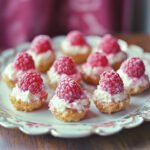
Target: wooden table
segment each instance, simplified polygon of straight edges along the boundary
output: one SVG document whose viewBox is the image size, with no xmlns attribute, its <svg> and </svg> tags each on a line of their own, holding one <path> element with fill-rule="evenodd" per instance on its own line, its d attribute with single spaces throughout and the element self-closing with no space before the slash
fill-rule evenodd
<svg viewBox="0 0 150 150">
<path fill-rule="evenodd" d="M 150 122 L 145 122 L 144 124 L 140 126 L 133 129 L 124 130 L 118 134 L 106 137 L 102 137 L 94 135 L 86 138 L 74 139 L 63 139 L 52 137 L 51 135 L 33 136 L 26 135 L 22 133 L 22 132 L 15 129 L 6 129 L 2 127 L 0 127 L 0 150 L 41 150 L 45 149 L 54 150 L 63 150 L 67 149 L 72 150 L 104 150 L 102 149 L 111 150 L 123 150 L 121 149 L 130 150 L 136 150 L 134 149 L 143 150 L 149 150 L 150 148 Z M 136 44 L 142 47 L 147 51 L 150 51 L 150 36 L 146 35 L 118 35 L 116 36 L 125 40 L 130 44 Z"/>
</svg>

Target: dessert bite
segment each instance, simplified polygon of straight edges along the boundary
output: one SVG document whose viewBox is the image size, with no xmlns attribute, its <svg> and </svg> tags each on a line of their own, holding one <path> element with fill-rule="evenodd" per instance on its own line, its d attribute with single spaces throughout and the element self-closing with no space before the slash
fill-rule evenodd
<svg viewBox="0 0 150 150">
<path fill-rule="evenodd" d="M 24 52 L 20 52 L 16 57 L 14 61 L 14 62 L 9 63 L 6 67 L 2 74 L 2 78 L 5 83 L 10 87 L 14 87 L 19 78 L 22 74 L 28 70 L 35 69 L 34 62 L 32 58 L 28 53 Z"/>
<path fill-rule="evenodd" d="M 106 35 L 102 38 L 98 47 L 98 51 L 103 53 L 104 54 L 105 54 L 108 59 L 110 65 L 116 70 L 120 67 L 121 63 L 127 58 L 127 54 L 121 50 L 121 49 L 119 45 L 118 40 L 114 37 L 108 34 L 109 35 Z"/>
<path fill-rule="evenodd" d="M 72 57 L 75 62 L 79 64 L 80 63 L 84 62 L 88 56 L 91 52 L 91 47 L 87 42 L 85 38 L 81 32 L 77 31 L 72 31 L 70 32 L 69 32 L 66 38 L 62 43 L 61 48 L 62 52 L 66 55 Z"/>
<path fill-rule="evenodd" d="M 86 64 L 85 62 L 81 67 L 81 72 L 83 80 L 87 83 L 91 84 L 96 85 L 98 84 L 100 79 L 100 75 L 105 71 L 113 70 L 109 65 L 108 61 L 106 56 L 98 52 L 96 52 L 92 54 L 88 57 Z"/>
<path fill-rule="evenodd" d="M 16 109 L 17 110 L 23 111 L 30 112 L 36 109 L 38 109 L 43 105 L 44 101 L 46 101 L 48 93 L 47 95 L 47 93 L 44 86 L 43 81 L 39 73 L 34 70 L 30 70 L 26 72 L 25 72 L 21 78 L 19 80 L 16 85 L 12 90 L 11 94 L 10 95 L 10 100 L 13 105 Z"/>
<path fill-rule="evenodd" d="M 78 121 L 82 119 L 86 116 L 88 109 L 89 111 L 90 102 L 89 100 L 80 86 L 76 81 L 66 75 L 61 76 L 61 80 L 55 92 L 55 94 L 49 102 L 49 108 L 52 114 L 58 119 L 63 121 L 70 122 Z"/>
<path fill-rule="evenodd" d="M 79 82 L 81 81 L 81 77 L 80 73 L 77 69 L 76 65 L 72 58 L 67 56 L 62 56 L 57 59 L 55 61 L 53 65 L 47 73 L 48 82 L 49 86 L 53 89 L 57 89 L 56 88 L 60 80 L 60 77 L 64 74 L 65 74 L 72 78 L 76 81 Z"/>
<path fill-rule="evenodd" d="M 122 79 L 124 83 L 125 89 L 132 95 L 138 94 L 143 92 L 145 90 L 149 88 L 150 86 L 150 82 L 148 77 L 145 73 L 145 66 L 143 62 L 140 58 L 136 57 L 132 57 L 128 59 L 123 63 L 118 71 L 118 72 Z"/>
<path fill-rule="evenodd" d="M 99 110 L 101 112 L 107 113 L 109 114 L 120 111 L 121 110 L 127 108 L 130 102 L 130 97 L 129 95 L 124 88 L 123 82 L 118 73 L 117 73 L 113 71 L 107 71 L 103 73 L 100 78 L 99 84 L 94 92 L 93 97 L 94 102 L 96 106 Z"/>
<path fill-rule="evenodd" d="M 33 40 L 31 44 L 31 46 L 27 52 L 31 55 L 34 61 L 35 65 L 35 66 L 39 72 L 44 73 L 50 68 L 53 63 L 55 59 L 55 54 L 53 49 L 52 42 L 49 36 L 45 35 L 38 35 L 40 36 L 36 36 Z"/>
</svg>

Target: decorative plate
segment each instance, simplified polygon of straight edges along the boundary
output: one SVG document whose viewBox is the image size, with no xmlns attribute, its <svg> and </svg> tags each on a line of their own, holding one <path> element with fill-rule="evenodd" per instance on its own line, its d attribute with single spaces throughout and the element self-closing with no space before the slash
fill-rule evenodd
<svg viewBox="0 0 150 150">
<path fill-rule="evenodd" d="M 111 135 L 116 133 L 120 131 L 125 128 L 133 128 L 140 125 L 145 121 L 150 121 L 150 89 L 141 94 L 136 96 L 131 96 L 131 103 L 128 109 L 124 110 L 120 112 L 109 115 L 105 114 L 99 112 L 93 104 L 92 104 L 87 116 L 84 120 L 76 123 L 68 123 L 62 122 L 54 118 L 49 111 L 47 106 L 46 106 L 39 110 L 29 113 L 17 111 L 14 109 L 9 101 L 9 95 L 11 91 L 0 78 L 0 125 L 7 128 L 17 128 L 26 134 L 33 135 L 38 135 L 50 133 L 52 135 L 56 137 L 70 138 L 74 138 L 85 137 L 94 134 L 105 136 Z M 119 40 L 119 43 L 122 49 L 127 52 L 129 57 L 133 56 L 137 56 L 143 59 L 147 69 L 147 73 L 150 78 L 150 53 L 144 53 L 143 49 L 135 45 L 128 46 L 126 42 L 122 40 Z M 13 49 L 9 49 L 1 53 L 0 60 L 0 72 L 2 72 L 7 63 L 11 61 L 18 52 L 29 47 L 29 43 L 25 43 Z M 95 36 L 88 36 L 87 39 L 95 50 L 95 46 L 100 40 L 100 38 Z M 53 39 L 55 48 L 58 52 L 61 41 L 64 39 L 64 36 L 58 36 Z M 82 85 L 88 90 L 93 90 L 94 87 L 84 84 Z M 52 95 L 52 91 L 48 91 L 50 96 Z M 58 53 L 58 57 L 59 55 L 62 53 Z"/>
</svg>

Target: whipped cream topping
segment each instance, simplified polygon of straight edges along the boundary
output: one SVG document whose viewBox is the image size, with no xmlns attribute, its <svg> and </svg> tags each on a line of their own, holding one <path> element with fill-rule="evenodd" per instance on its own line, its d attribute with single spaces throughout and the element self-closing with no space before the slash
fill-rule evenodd
<svg viewBox="0 0 150 150">
<path fill-rule="evenodd" d="M 52 83 L 59 83 L 61 76 L 61 75 L 56 72 L 54 67 L 52 66 L 48 72 L 47 73 L 48 76 Z M 67 75 L 76 81 L 79 81 L 81 77 L 80 73 L 79 72 L 78 70 L 75 74 L 69 75 Z"/>
<path fill-rule="evenodd" d="M 111 63 L 111 65 L 118 62 L 121 62 L 126 59 L 126 53 L 122 51 L 119 52 L 115 54 L 111 54 L 107 55 L 107 57 L 110 65 Z"/>
<path fill-rule="evenodd" d="M 33 59 L 36 67 L 39 66 L 42 61 L 46 62 L 46 63 L 50 61 L 51 63 L 53 61 L 55 57 L 54 52 L 53 52 L 50 50 L 47 51 L 43 53 L 38 54 L 31 50 L 28 50 L 27 53 L 32 56 Z"/>
<path fill-rule="evenodd" d="M 148 76 L 144 74 L 144 75 L 139 78 L 133 78 L 129 77 L 127 73 L 126 73 L 121 69 L 120 69 L 117 71 L 121 78 L 122 78 L 124 85 L 124 86 L 128 88 L 128 87 L 133 88 L 131 87 L 135 88 L 141 86 L 147 86 L 148 83 L 149 85 L 149 80 Z"/>
<path fill-rule="evenodd" d="M 89 45 L 85 44 L 87 45 L 71 45 L 69 41 L 68 40 L 64 40 L 61 45 L 64 52 L 68 54 L 74 55 L 79 54 L 84 54 L 90 51 Z"/>
<path fill-rule="evenodd" d="M 99 78 L 100 74 L 101 74 L 105 71 L 113 70 L 110 66 L 100 67 L 102 66 L 96 67 L 92 67 L 90 64 L 86 63 L 84 65 L 83 63 L 82 69 L 83 73 L 84 73 L 89 76 L 91 76 L 97 78 L 97 75 Z"/>
<path fill-rule="evenodd" d="M 17 87 L 13 88 L 12 92 L 10 96 L 16 97 L 15 98 L 16 100 L 26 102 L 41 101 L 41 96 L 37 95 L 39 94 L 33 95 L 29 90 L 25 91 L 20 90 L 20 89 L 17 85 L 15 86 Z"/>
<path fill-rule="evenodd" d="M 94 92 L 94 100 L 98 100 L 98 101 L 107 103 L 114 102 L 119 102 L 127 99 L 128 97 L 128 95 L 124 89 L 121 93 L 111 95 L 111 94 L 106 91 L 105 91 L 102 89 L 101 88 L 99 85 L 96 90 Z"/>
<path fill-rule="evenodd" d="M 3 73 L 2 72 L 2 76 L 7 76 L 10 80 L 17 81 L 17 80 L 23 73 L 23 71 L 16 70 L 14 67 L 13 63 L 11 63 L 7 65 Z"/>
<path fill-rule="evenodd" d="M 121 51 L 117 52 L 119 53 L 111 54 L 106 54 L 106 56 L 108 60 L 110 65 L 114 64 L 118 62 L 121 62 L 126 59 L 127 55 L 125 52 Z M 99 51 L 103 53 L 103 51 L 101 50 L 97 50 Z"/>
<path fill-rule="evenodd" d="M 68 108 L 77 110 L 78 112 L 86 110 L 90 107 L 88 107 L 89 103 L 89 100 L 87 98 L 83 98 L 75 100 L 74 101 L 70 103 L 63 99 L 61 99 L 56 95 L 55 94 L 49 102 L 49 107 L 51 111 L 54 111 L 55 109 L 60 112 L 63 112 Z"/>
</svg>

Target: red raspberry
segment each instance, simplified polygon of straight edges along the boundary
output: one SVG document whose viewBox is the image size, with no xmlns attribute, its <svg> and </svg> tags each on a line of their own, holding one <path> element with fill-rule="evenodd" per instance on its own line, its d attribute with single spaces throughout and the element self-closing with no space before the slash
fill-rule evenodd
<svg viewBox="0 0 150 150">
<path fill-rule="evenodd" d="M 132 77 L 139 78 L 144 74 L 145 70 L 145 66 L 143 62 L 140 58 L 136 57 L 131 57 L 133 58 L 130 58 L 123 63 L 121 67 L 125 73 L 127 73 L 129 77 Z"/>
<path fill-rule="evenodd" d="M 111 94 L 111 95 L 116 94 L 117 94 L 123 91 L 124 87 L 123 86 L 123 82 L 118 73 L 117 73 L 113 71 L 106 71 L 101 75 L 100 84 L 101 88 Z"/>
<path fill-rule="evenodd" d="M 99 49 L 102 50 L 105 54 L 109 54 L 114 53 L 114 54 L 120 51 L 120 47 L 116 38 L 115 38 L 110 35 L 105 35 L 102 39 L 100 45 L 99 44 Z"/>
<path fill-rule="evenodd" d="M 98 52 L 94 52 L 96 53 L 91 54 L 88 58 L 87 62 L 93 67 L 103 66 L 102 67 L 108 66 L 108 61 L 106 57 L 107 56 L 105 56 Z"/>
<path fill-rule="evenodd" d="M 30 71 L 25 72 L 18 82 L 17 84 L 19 88 L 23 91 L 25 91 L 29 90 L 32 94 L 36 94 L 40 92 L 42 89 L 43 85 L 43 81 L 39 73 L 35 71 L 31 70 L 33 71 L 30 70 Z"/>
<path fill-rule="evenodd" d="M 63 56 L 59 58 L 54 62 L 54 67 L 56 72 L 59 74 L 65 74 L 69 75 L 73 74 L 77 72 L 75 63 L 74 62 L 72 58 L 71 57 Z"/>
<path fill-rule="evenodd" d="M 35 68 L 33 59 L 32 58 L 28 53 L 24 52 L 20 52 L 16 57 L 15 61 L 14 62 L 14 67 L 18 70 L 26 71 L 30 69 L 34 69 Z"/>
<path fill-rule="evenodd" d="M 86 44 L 85 38 L 83 36 L 81 32 L 77 31 L 70 31 L 72 32 L 68 33 L 67 38 L 70 42 L 72 45 L 82 45 Z"/>
<path fill-rule="evenodd" d="M 30 49 L 34 51 L 38 54 L 45 52 L 49 51 L 47 50 L 52 50 L 52 45 L 50 37 L 46 35 L 40 35 L 36 37 L 33 39 L 32 45 L 31 43 L 31 48 Z"/>
<path fill-rule="evenodd" d="M 77 99 L 79 99 L 83 93 L 83 92 L 79 84 L 75 81 L 69 77 L 65 75 L 65 76 L 62 77 L 60 82 L 56 90 L 56 92 L 57 96 L 61 99 L 64 99 L 70 103 Z"/>
</svg>

